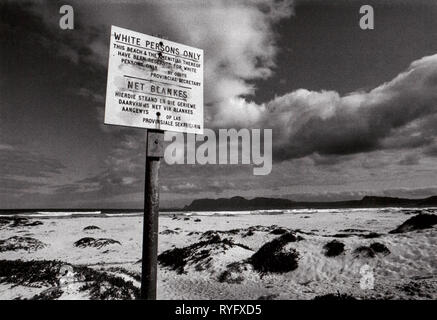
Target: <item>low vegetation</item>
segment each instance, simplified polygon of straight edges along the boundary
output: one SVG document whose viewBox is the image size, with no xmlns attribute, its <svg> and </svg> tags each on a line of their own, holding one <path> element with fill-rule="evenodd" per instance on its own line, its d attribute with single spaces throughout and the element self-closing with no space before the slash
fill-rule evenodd
<svg viewBox="0 0 437 320">
<path fill-rule="evenodd" d="M 337 240 L 332 240 L 324 245 L 325 255 L 325 256 L 330 257 L 334 257 L 339 255 L 343 253 L 345 245 L 341 242 Z"/>
<path fill-rule="evenodd" d="M 302 240 L 302 238 L 291 232 L 288 232 L 263 245 L 249 260 L 249 262 L 255 270 L 263 274 L 271 272 L 274 273 L 282 273 L 294 270 L 298 267 L 299 253 L 294 248 L 285 249 L 285 247 L 288 243 Z"/>
<path fill-rule="evenodd" d="M 11 251 L 21 250 L 34 251 L 47 247 L 44 243 L 37 239 L 30 237 L 14 236 L 3 240 L 0 240 L 0 252 Z"/>
<path fill-rule="evenodd" d="M 40 300 L 45 299 L 57 299 L 65 292 L 60 285 L 60 280 L 62 276 L 60 273 L 61 269 L 65 264 L 61 261 L 51 260 L 36 260 L 28 261 L 16 260 L 12 261 L 6 260 L 0 260 L 0 283 L 8 283 L 16 285 L 39 287 L 50 287 L 31 298 Z M 113 299 L 133 299 L 138 298 L 140 293 L 138 288 L 130 281 L 126 281 L 122 278 L 103 271 L 98 271 L 85 266 L 73 266 L 74 281 L 81 284 L 78 290 L 89 295 L 90 299 L 102 300 Z"/>
<path fill-rule="evenodd" d="M 100 249 L 101 248 L 110 245 L 115 244 L 122 245 L 119 241 L 107 238 L 102 238 L 96 239 L 89 237 L 85 237 L 75 242 L 74 245 L 75 247 L 84 248 L 88 247 L 92 247 Z"/>
<path fill-rule="evenodd" d="M 342 294 L 338 292 L 336 294 L 332 293 L 319 296 L 316 296 L 313 300 L 323 301 L 327 301 L 346 300 L 355 300 L 357 299 L 352 296 L 347 294 Z"/>
<path fill-rule="evenodd" d="M 12 216 L 10 217 L 0 217 L 0 227 L 2 227 L 6 226 L 11 228 L 20 227 L 36 226 L 41 225 L 44 223 L 42 222 L 37 220 L 33 220 L 23 217 Z"/>
<path fill-rule="evenodd" d="M 84 231 L 95 230 L 100 230 L 100 229 L 99 227 L 94 225 L 91 225 L 86 227 L 82 230 Z"/>
<path fill-rule="evenodd" d="M 426 229 L 431 228 L 436 224 L 437 224 L 437 215 L 431 214 L 419 214 L 407 220 L 395 229 L 389 232 L 390 234 L 403 233 L 418 230 Z"/>
<path fill-rule="evenodd" d="M 233 247 L 240 247 L 247 250 L 251 250 L 249 247 L 235 242 L 227 238 L 222 239 L 218 234 L 208 234 L 207 240 L 203 240 L 186 247 L 169 249 L 163 252 L 158 256 L 158 260 L 161 265 L 165 267 L 168 267 L 180 274 L 185 272 L 184 268 L 189 264 L 195 265 L 197 271 L 201 271 L 208 263 L 211 259 L 211 251 L 214 249 L 225 251 Z"/>
</svg>

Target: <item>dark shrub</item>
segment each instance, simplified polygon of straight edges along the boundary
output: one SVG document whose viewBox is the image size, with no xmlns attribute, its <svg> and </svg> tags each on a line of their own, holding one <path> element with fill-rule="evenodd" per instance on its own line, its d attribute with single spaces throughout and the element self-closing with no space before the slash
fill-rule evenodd
<svg viewBox="0 0 437 320">
<path fill-rule="evenodd" d="M 99 227 L 94 225 L 89 225 L 91 226 L 88 226 L 83 229 L 84 231 L 91 230 L 100 230 L 100 229 Z"/>
<path fill-rule="evenodd" d="M 357 248 L 356 248 L 354 252 L 357 257 L 371 258 L 375 257 L 375 251 L 369 247 L 367 246 L 361 246 Z"/>
<path fill-rule="evenodd" d="M 108 245 L 115 244 L 121 245 L 122 244 L 118 241 L 112 239 L 104 238 L 95 239 L 90 237 L 86 237 L 79 240 L 74 243 L 74 246 L 82 248 L 90 247 L 101 248 Z"/>
<path fill-rule="evenodd" d="M 126 281 L 121 277 L 112 275 L 105 272 L 98 271 L 87 267 L 77 266 L 73 266 L 74 270 L 77 274 L 79 280 L 86 283 L 78 290 L 83 291 L 89 291 L 91 300 L 128 300 L 140 298 L 140 290 L 134 285 L 132 281 Z"/>
<path fill-rule="evenodd" d="M 269 233 L 276 235 L 279 235 L 287 233 L 288 231 L 287 229 L 280 227 L 278 227 L 274 229 Z"/>
<path fill-rule="evenodd" d="M 417 230 L 425 229 L 433 227 L 437 222 L 437 215 L 431 214 L 419 214 L 407 220 L 395 229 L 389 232 L 390 233 L 392 234 L 397 233 L 402 233 Z"/>
<path fill-rule="evenodd" d="M 62 296 L 63 292 L 59 287 L 53 287 L 55 288 L 50 288 L 38 294 L 31 298 L 31 300 L 55 300 Z"/>
<path fill-rule="evenodd" d="M 0 220 L 0 226 L 2 226 L 10 224 L 9 227 L 14 227 L 33 226 L 41 225 L 44 223 L 43 222 L 36 220 L 29 220 L 28 218 L 22 217 L 13 216 L 9 217 L 1 217 Z"/>
<path fill-rule="evenodd" d="M 58 261 L 34 260 L 30 261 L 13 260 L 15 261 L 4 260 L 0 260 L 0 283 L 8 283 L 27 286 L 49 286 L 50 288 L 36 295 L 32 299 L 38 300 L 57 299 L 63 294 L 59 279 L 61 278 L 60 270 L 65 263 Z M 126 281 L 120 277 L 109 274 L 105 272 L 97 271 L 85 266 L 73 266 L 75 280 L 85 284 L 78 290 L 83 291 L 88 291 L 91 299 L 133 299 L 139 297 L 139 289 L 133 285 L 132 281 Z"/>
<path fill-rule="evenodd" d="M 205 247 L 211 245 L 224 251 L 231 247 L 238 246 L 248 250 L 252 250 L 250 248 L 244 245 L 236 243 L 227 238 L 223 239 L 217 234 L 208 234 L 208 240 L 198 242 L 186 247 L 169 249 L 161 253 L 158 257 L 158 262 L 162 265 L 170 268 L 180 274 L 184 273 L 185 266 L 190 262 L 196 264 L 196 270 L 201 271 L 208 263 L 211 259 L 211 249 L 205 249 Z"/>
<path fill-rule="evenodd" d="M 167 229 L 159 233 L 160 234 L 165 235 L 175 234 L 179 233 L 173 230 Z"/>
<path fill-rule="evenodd" d="M 373 238 L 377 238 L 381 237 L 381 234 L 375 232 L 371 232 L 362 236 L 364 238 L 369 238 L 367 239 Z"/>
<path fill-rule="evenodd" d="M 0 240 L 0 252 L 9 251 L 14 251 L 22 249 L 25 250 L 29 251 L 33 251 L 41 249 L 45 247 L 46 246 L 44 243 L 37 239 L 30 237 L 12 236 L 14 237 L 7 238 L 9 239 Z"/>
<path fill-rule="evenodd" d="M 14 261 L 6 260 L 0 260 L 0 283 L 11 283 L 21 285 L 37 284 L 51 286 L 58 286 L 59 282 L 58 277 L 60 269 L 63 263 L 59 261 L 31 260 L 32 261 L 12 260 Z"/>
<path fill-rule="evenodd" d="M 345 245 L 341 242 L 337 240 L 332 240 L 324 245 L 325 252 L 325 256 L 330 257 L 334 257 L 339 255 L 343 253 Z"/>
<path fill-rule="evenodd" d="M 284 248 L 288 243 L 298 241 L 302 239 L 301 237 L 297 237 L 294 233 L 289 232 L 265 244 L 249 259 L 249 263 L 251 263 L 255 270 L 261 273 L 266 273 L 270 272 L 281 273 L 288 272 L 296 269 L 298 266 L 299 253 L 294 249 L 285 250 Z"/>
<path fill-rule="evenodd" d="M 227 283 L 231 283 L 238 284 L 244 281 L 244 277 L 240 275 L 235 277 L 233 277 L 231 272 L 227 270 L 224 270 L 218 277 L 218 281 L 222 283 L 226 282 Z"/>
<path fill-rule="evenodd" d="M 390 250 L 383 244 L 381 243 L 375 242 L 371 244 L 370 247 L 375 253 L 380 253 L 384 255 L 386 255 L 390 254 Z"/>
<path fill-rule="evenodd" d="M 218 277 L 218 281 L 222 283 L 224 282 L 229 283 L 240 283 L 245 280 L 244 279 L 244 278 L 241 274 L 243 270 L 244 269 L 245 269 L 244 265 L 238 262 L 235 262 L 228 265 L 226 270 L 221 273 Z"/>
<path fill-rule="evenodd" d="M 338 234 L 331 235 L 333 236 L 331 237 L 338 238 L 347 238 L 352 236 L 355 234 L 336 233 Z"/>
<path fill-rule="evenodd" d="M 5 226 L 11 223 L 11 219 L 7 217 L 0 217 L 0 227 Z"/>
<path fill-rule="evenodd" d="M 252 236 L 254 235 L 254 231 L 250 229 L 249 230 L 241 236 L 244 237 L 242 238 Z"/>
</svg>

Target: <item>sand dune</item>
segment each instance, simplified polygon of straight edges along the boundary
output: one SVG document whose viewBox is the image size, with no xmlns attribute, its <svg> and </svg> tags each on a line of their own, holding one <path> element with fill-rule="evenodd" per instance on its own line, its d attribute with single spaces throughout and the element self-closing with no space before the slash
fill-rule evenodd
<svg viewBox="0 0 437 320">
<path fill-rule="evenodd" d="M 437 299 L 437 261 L 435 251 L 437 240 L 434 209 L 425 209 L 429 217 L 418 216 L 422 210 L 390 209 L 368 209 L 338 210 L 296 211 L 279 214 L 204 215 L 198 222 L 196 217 L 164 215 L 160 217 L 158 288 L 158 299 L 312 299 L 316 298 L 399 299 Z M 140 273 L 142 218 L 138 215 L 104 217 L 91 215 L 76 217 L 36 217 L 18 219 L 0 218 L 0 299 L 129 299 L 137 297 Z M 42 273 L 44 277 L 27 277 Z"/>
</svg>

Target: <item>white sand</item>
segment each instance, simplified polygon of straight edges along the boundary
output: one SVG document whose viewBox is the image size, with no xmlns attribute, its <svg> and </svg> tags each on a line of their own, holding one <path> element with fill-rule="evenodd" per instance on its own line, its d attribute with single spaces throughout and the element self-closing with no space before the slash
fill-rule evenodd
<svg viewBox="0 0 437 320">
<path fill-rule="evenodd" d="M 361 210 L 345 210 L 320 210 L 316 213 L 309 210 L 278 215 L 260 214 L 256 215 L 212 216 L 192 216 L 189 220 L 175 219 L 166 215 L 160 217 L 160 231 L 173 230 L 177 233 L 159 234 L 159 253 L 174 247 L 183 247 L 200 241 L 201 233 L 210 230 L 227 230 L 258 225 L 267 226 L 276 225 L 313 234 L 300 234 L 305 240 L 289 243 L 288 247 L 296 249 L 300 253 L 299 265 L 296 270 L 287 273 L 260 275 L 247 264 L 247 270 L 238 274 L 243 280 L 239 283 L 218 282 L 218 276 L 233 262 L 240 262 L 248 258 L 265 243 L 279 236 L 263 231 L 256 231 L 250 236 L 226 234 L 221 236 L 251 248 L 233 247 L 226 251 L 211 250 L 211 260 L 203 270 L 197 270 L 194 265 L 186 265 L 186 274 L 180 274 L 168 268 L 160 267 L 158 273 L 158 299 L 256 299 L 262 296 L 269 296 L 275 299 L 311 299 L 319 295 L 338 292 L 350 294 L 358 298 L 437 299 L 437 228 L 398 234 L 387 233 L 412 216 L 407 215 L 396 209 L 384 210 L 371 209 Z M 141 266 L 137 261 L 141 258 L 142 224 L 141 216 L 118 216 L 110 217 L 48 218 L 39 219 L 44 225 L 28 227 L 4 227 L 0 229 L 0 240 L 15 236 L 30 236 L 48 245 L 44 249 L 30 252 L 23 250 L 0 252 L 0 259 L 13 260 L 60 260 L 70 264 L 91 266 L 97 268 L 118 267 L 139 274 Z M 378 238 L 371 239 L 355 236 L 337 239 L 345 244 L 345 252 L 338 257 L 325 257 L 323 246 L 334 238 L 329 235 L 344 233 L 342 229 L 359 229 L 384 234 Z M 391 253 L 370 258 L 355 257 L 353 252 L 358 246 L 368 245 L 373 242 L 379 242 L 387 246 Z M 38 289 L 0 284 L 0 299 L 9 299 L 17 297 L 28 298 L 36 294 Z M 101 248 L 77 248 L 72 244 L 83 237 L 109 238 L 122 242 Z M 360 288 L 360 269 L 366 264 L 373 270 L 374 288 L 364 289 Z M 84 231 L 83 227 L 97 225 L 101 230 Z M 122 274 L 126 279 L 133 280 L 129 275 Z M 72 298 L 87 298 L 74 295 Z M 188 235 L 191 231 L 198 234 Z M 202 221 L 194 222 L 198 217 Z"/>
</svg>

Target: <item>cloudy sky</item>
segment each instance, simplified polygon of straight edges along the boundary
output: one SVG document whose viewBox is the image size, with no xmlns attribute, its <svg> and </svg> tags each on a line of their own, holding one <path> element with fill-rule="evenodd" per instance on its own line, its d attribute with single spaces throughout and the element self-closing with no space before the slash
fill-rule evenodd
<svg viewBox="0 0 437 320">
<path fill-rule="evenodd" d="M 66 31 L 59 28 L 59 9 L 63 1 L 3 1 L 0 5 L 0 208 L 90 208 L 141 208 L 143 204 L 144 168 L 144 130 L 103 125 L 110 26 L 115 25 L 147 34 L 162 35 L 170 40 L 205 49 L 205 128 L 273 128 L 273 169 L 269 176 L 254 176 L 250 165 L 161 165 L 161 202 L 163 207 L 178 207 L 202 197 L 261 196 L 285 197 L 296 200 L 323 200 L 356 199 L 368 194 L 407 197 L 424 197 L 437 194 L 437 6 L 434 1 L 364 1 L 375 9 L 375 29 L 364 31 L 359 28 L 359 9 L 363 1 L 346 0 L 320 1 L 264 0 L 244 1 L 134 1 L 69 1 L 75 11 L 75 29 Z"/>
</svg>

